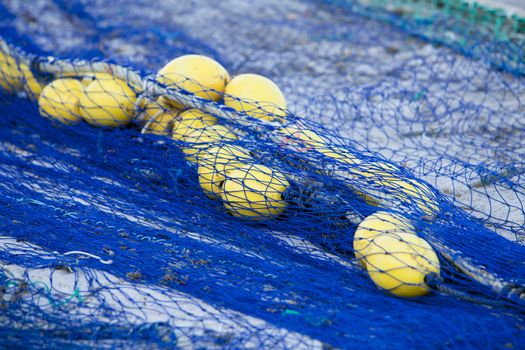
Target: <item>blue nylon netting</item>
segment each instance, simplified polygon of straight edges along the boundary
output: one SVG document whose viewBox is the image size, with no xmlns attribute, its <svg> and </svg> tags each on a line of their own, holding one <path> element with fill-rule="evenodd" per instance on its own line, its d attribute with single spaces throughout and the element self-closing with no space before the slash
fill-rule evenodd
<svg viewBox="0 0 525 350">
<path fill-rule="evenodd" d="M 245 123 L 216 114 L 219 123 L 244 136 L 224 142 L 248 149 L 256 162 L 284 174 L 290 185 L 283 194 L 287 210 L 271 220 L 249 220 L 229 215 L 222 201 L 209 199 L 201 190 L 196 166 L 184 158 L 188 143 L 141 131 L 135 125 L 114 129 L 92 127 L 86 123 L 69 126 L 41 117 L 37 103 L 26 93 L 10 94 L 0 88 L 0 348 L 355 348 L 525 348 L 525 285 L 524 104 L 525 82 L 521 73 L 487 58 L 474 49 L 491 44 L 473 35 L 480 45 L 462 48 L 464 52 L 411 35 L 420 27 L 379 20 L 361 6 L 347 7 L 347 2 L 279 0 L 243 1 L 123 1 L 43 0 L 24 2 L 5 0 L 0 3 L 0 37 L 35 58 L 29 66 L 42 83 L 53 79 L 40 70 L 49 54 L 67 62 L 81 58 L 126 65 L 147 78 L 172 59 L 190 52 L 213 57 L 232 74 L 257 73 L 274 80 L 284 92 L 290 113 L 285 122 L 323 137 L 323 153 L 288 134 L 284 141 L 302 143 L 294 149 L 275 136 L 284 129 L 249 117 Z M 433 293 L 413 299 L 395 297 L 376 287 L 354 256 L 353 239 L 357 220 L 380 210 L 403 214 L 439 255 L 440 277 L 427 280 Z M 363 199 L 363 194 L 379 193 L 380 203 Z M 229 112 L 213 102 L 201 102 L 206 106 Z"/>
</svg>

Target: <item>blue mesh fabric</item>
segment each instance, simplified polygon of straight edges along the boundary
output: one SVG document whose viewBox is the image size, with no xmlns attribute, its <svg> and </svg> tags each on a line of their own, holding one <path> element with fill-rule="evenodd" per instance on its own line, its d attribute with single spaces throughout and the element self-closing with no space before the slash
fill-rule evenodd
<svg viewBox="0 0 525 350">
<path fill-rule="evenodd" d="M 7 348 L 357 348 L 521 348 L 525 342 L 524 160 L 524 104 L 523 55 L 497 61 L 479 48 L 497 47 L 499 58 L 516 51 L 515 43 L 497 44 L 473 32 L 467 47 L 436 44 L 422 27 L 391 14 L 388 20 L 361 6 L 348 6 L 348 2 L 280 0 L 245 1 L 121 1 L 45 0 L 23 2 L 4 0 L 0 5 L 0 37 L 42 61 L 48 54 L 65 61 L 83 58 L 129 66 L 145 77 L 157 72 L 167 61 L 184 54 L 204 54 L 220 62 L 231 74 L 258 73 L 276 81 L 288 99 L 288 122 L 321 135 L 329 146 L 357 160 L 349 163 L 309 148 L 287 148 L 273 138 L 277 127 L 254 121 L 249 125 L 216 116 L 221 123 L 245 136 L 229 143 L 249 150 L 257 163 L 284 173 L 290 184 L 284 195 L 286 211 L 274 219 L 253 221 L 229 215 L 222 202 L 208 198 L 201 190 L 196 166 L 180 151 L 189 144 L 160 135 L 142 134 L 136 125 L 112 129 L 92 127 L 86 123 L 66 125 L 41 117 L 37 103 L 22 92 L 15 94 L 0 90 L 0 346 Z M 431 294 L 415 299 L 398 298 L 378 289 L 354 257 L 353 238 L 357 222 L 347 219 L 351 215 L 363 217 L 380 210 L 404 214 L 438 254 L 442 272 Z M 363 200 L 362 193 L 396 193 L 401 187 L 392 184 L 392 177 L 420 185 L 424 190 L 376 204 Z M 35 59 L 33 72 L 43 84 L 54 78 L 37 70 Z M 454 19 L 442 18 L 437 23 L 448 29 Z M 420 203 L 433 203 L 431 218 Z"/>
</svg>

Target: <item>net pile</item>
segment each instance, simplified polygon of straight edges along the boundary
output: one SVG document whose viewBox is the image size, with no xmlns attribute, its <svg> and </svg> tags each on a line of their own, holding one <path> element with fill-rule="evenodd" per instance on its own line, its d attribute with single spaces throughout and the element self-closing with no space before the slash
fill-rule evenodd
<svg viewBox="0 0 525 350">
<path fill-rule="evenodd" d="M 248 4 L 240 0 L 164 2 L 151 6 L 148 1 L 39 1 L 31 2 L 3 1 L 1 5 L 0 88 L 0 345 L 4 347 L 99 348 L 350 348 L 360 346 L 379 348 L 518 348 L 525 343 L 524 188 L 523 21 L 496 13 L 488 25 L 477 20 L 490 12 L 458 2 L 374 2 L 266 0 Z M 208 56 L 222 69 L 204 76 L 219 81 L 211 87 L 161 68 L 175 58 L 190 54 Z M 240 97 L 232 86 L 245 72 L 271 79 L 268 89 L 287 100 L 265 96 L 257 100 Z M 465 20 L 454 6 L 473 14 Z"/>
</svg>

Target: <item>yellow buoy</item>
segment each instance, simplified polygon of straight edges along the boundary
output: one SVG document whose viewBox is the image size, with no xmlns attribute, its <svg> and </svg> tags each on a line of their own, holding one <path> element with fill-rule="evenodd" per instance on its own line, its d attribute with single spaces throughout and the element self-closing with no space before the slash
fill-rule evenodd
<svg viewBox="0 0 525 350">
<path fill-rule="evenodd" d="M 184 109 L 182 108 L 178 108 L 182 106 L 177 107 L 165 97 L 164 96 L 160 96 L 157 100 L 157 101 L 162 107 L 172 109 L 170 110 L 175 110 L 180 111 Z"/>
<path fill-rule="evenodd" d="M 347 172 L 359 182 L 370 183 L 374 183 L 383 189 L 381 190 L 377 189 L 373 195 L 389 200 L 393 199 L 398 201 L 411 202 L 430 219 L 434 218 L 439 213 L 440 209 L 439 204 L 432 190 L 426 185 L 413 179 L 403 178 L 396 174 L 400 169 L 393 164 L 383 161 L 379 161 L 366 163 L 351 155 L 344 157 L 343 153 L 339 152 L 333 152 L 326 150 L 321 150 L 322 153 L 333 158 L 347 163 L 352 166 L 348 168 Z M 357 191 L 370 205 L 377 205 L 377 199 L 361 192 Z"/>
<path fill-rule="evenodd" d="M 286 127 L 280 128 L 274 131 L 275 135 L 278 141 L 282 146 L 295 151 L 302 152 L 314 149 L 325 149 L 327 142 L 324 138 L 315 132 L 307 129 L 303 129 L 293 126 Z"/>
<path fill-rule="evenodd" d="M 279 215 L 285 210 L 287 204 L 283 196 L 289 185 L 289 183 L 284 175 L 277 171 L 262 165 L 253 164 L 246 165 L 228 172 L 223 184 L 221 194 L 225 207 L 232 215 L 257 220 L 269 219 Z"/>
<path fill-rule="evenodd" d="M 79 111 L 84 120 L 89 123 L 96 126 L 115 127 L 124 126 L 130 123 L 134 115 L 134 107 L 136 100 L 136 93 L 122 80 L 113 78 L 111 79 L 97 79 L 91 82 L 85 89 L 85 93 L 81 96 L 79 104 Z"/>
<path fill-rule="evenodd" d="M 23 90 L 27 93 L 28 97 L 32 100 L 38 100 L 39 96 L 42 91 L 44 84 L 40 83 L 35 77 L 27 65 L 21 63 L 20 66 L 22 77 L 21 85 Z"/>
<path fill-rule="evenodd" d="M 357 166 L 363 162 L 352 152 L 342 147 L 334 146 L 323 146 L 321 145 L 315 149 L 327 157 L 331 158 L 340 162 L 340 163 L 347 164 L 351 166 Z"/>
<path fill-rule="evenodd" d="M 157 101 L 153 99 L 147 98 L 142 98 L 139 103 L 140 118 L 142 122 L 147 122 L 153 118 L 170 109 L 165 107 Z"/>
<path fill-rule="evenodd" d="M 97 80 L 112 80 L 117 79 L 113 75 L 109 73 L 99 72 L 63 72 L 58 75 L 62 78 L 75 78 L 79 79 L 83 86 L 87 87 L 89 85 L 93 82 Z"/>
<path fill-rule="evenodd" d="M 311 130 L 294 126 L 289 126 L 278 129 L 274 131 L 274 140 L 279 143 L 281 147 L 298 152 L 306 152 L 313 150 L 319 152 L 325 156 L 331 158 L 349 166 L 349 172 L 356 171 L 360 171 L 353 169 L 362 162 L 356 155 L 343 147 L 333 146 L 329 146 L 329 141 L 317 133 Z M 369 205 L 377 206 L 379 202 L 377 199 L 370 195 L 358 190 L 354 186 L 348 186 Z M 317 172 L 323 173 L 322 169 Z M 328 171 L 332 171 L 331 167 Z"/>
<path fill-rule="evenodd" d="M 337 146 L 326 146 L 322 144 L 318 144 L 313 147 L 319 152 L 325 156 L 335 160 L 345 167 L 346 164 L 346 171 L 355 178 L 365 178 L 373 176 L 373 172 L 367 171 L 365 167 L 361 169 L 363 162 L 356 155 L 356 154 L 345 148 Z M 360 196 L 368 205 L 377 206 L 379 203 L 378 199 L 373 196 L 358 189 L 354 186 L 348 185 L 356 195 Z M 327 169 L 331 171 L 331 167 Z"/>
<path fill-rule="evenodd" d="M 358 226 L 354 235 L 353 244 L 354 254 L 363 267 L 366 267 L 367 250 L 370 246 L 373 239 L 379 235 L 389 233 L 408 233 L 415 234 L 416 232 L 414 227 L 408 219 L 401 215 L 384 211 L 380 211 L 366 217 Z"/>
<path fill-rule="evenodd" d="M 368 274 L 376 285 L 380 288 L 400 297 L 416 297 L 425 295 L 430 292 L 429 288 L 425 281 L 426 276 L 432 273 L 440 274 L 440 265 L 438 257 L 430 245 L 423 239 L 411 233 L 403 232 L 399 232 L 394 234 L 383 234 L 378 236 L 373 239 L 367 251 L 366 262 Z"/>
<path fill-rule="evenodd" d="M 183 141 L 189 145 L 184 146 L 183 150 L 186 160 L 196 163 L 199 156 L 199 152 L 214 145 L 225 142 L 229 142 L 237 140 L 237 136 L 229 129 L 221 125 L 210 125 L 200 129 L 194 130 L 183 138 Z"/>
<path fill-rule="evenodd" d="M 21 90 L 22 86 L 22 80 L 23 76 L 22 71 L 18 63 L 14 58 L 7 54 L 0 51 L 0 86 L 5 92 L 10 93 L 15 93 Z"/>
<path fill-rule="evenodd" d="M 155 115 L 146 125 L 144 129 L 144 133 L 149 133 L 153 134 L 166 136 L 171 135 L 173 126 L 176 121 L 177 113 L 167 110 Z"/>
<path fill-rule="evenodd" d="M 428 219 L 432 219 L 436 217 L 440 210 L 439 204 L 432 190 L 422 183 L 411 179 L 403 179 L 395 177 L 387 177 L 385 182 L 395 198 L 402 201 L 406 201 L 414 203 L 420 211 L 421 211 L 426 215 Z"/>
<path fill-rule="evenodd" d="M 232 79 L 226 86 L 224 101 L 225 105 L 233 108 L 238 111 L 243 112 L 253 117 L 269 121 L 277 120 L 282 121 L 286 115 L 286 111 L 287 105 L 285 97 L 277 85 L 269 79 L 263 76 L 255 74 L 242 74 Z"/>
<path fill-rule="evenodd" d="M 207 126 L 216 124 L 217 118 L 210 114 L 201 111 L 197 109 L 189 109 L 180 113 L 177 117 L 175 122 L 174 122 L 172 134 L 173 139 L 178 140 L 182 140 L 188 135 L 194 131 L 202 129 Z"/>
<path fill-rule="evenodd" d="M 198 165 L 198 174 L 199 182 L 200 186 L 204 192 L 208 197 L 212 199 L 216 199 L 220 194 L 224 178 L 223 174 L 217 172 L 214 166 L 210 164 L 203 163 Z"/>
<path fill-rule="evenodd" d="M 381 181 L 382 185 L 384 181 L 388 181 L 394 178 L 393 172 L 394 173 L 399 170 L 395 165 L 382 161 L 378 161 L 367 163 L 363 162 L 359 160 L 358 164 L 360 165 L 350 169 L 351 173 L 357 177 L 361 178 L 374 179 L 378 179 L 375 181 Z"/>
<path fill-rule="evenodd" d="M 208 164 L 212 164 L 216 167 L 218 171 L 223 172 L 229 171 L 229 167 L 231 166 L 230 162 L 235 161 L 240 162 L 250 160 L 252 159 L 252 155 L 250 151 L 240 146 L 228 144 L 219 145 L 204 149 L 199 156 L 199 164 L 205 163 Z"/>
<path fill-rule="evenodd" d="M 39 95 L 44 85 L 35 78 L 28 65 L 17 61 L 16 59 L 0 51 L 0 86 L 6 93 L 15 93 L 21 91 L 25 91 L 30 99 L 37 100 Z"/>
<path fill-rule="evenodd" d="M 171 134 L 174 122 L 177 116 L 177 111 L 165 107 L 155 100 L 144 98 L 139 102 L 140 114 L 137 119 L 144 125 L 143 132 L 153 134 L 166 136 Z"/>
<path fill-rule="evenodd" d="M 66 124 L 73 124 L 78 122 L 82 119 L 79 112 L 79 98 L 84 93 L 82 84 L 78 80 L 72 79 L 58 79 L 45 86 L 40 95 L 38 100 L 40 113 L 43 116 L 54 119 Z"/>
<path fill-rule="evenodd" d="M 252 157 L 249 151 L 239 146 L 227 144 L 219 146 L 214 146 L 209 148 L 203 149 L 199 155 L 198 164 L 199 162 L 198 172 L 200 185 L 204 192 L 212 199 L 220 197 L 221 188 L 226 176 L 229 172 L 241 167 L 245 164 L 244 162 L 250 161 Z"/>
<path fill-rule="evenodd" d="M 214 60 L 208 57 L 200 55 L 186 55 L 177 58 L 171 61 L 167 64 L 158 72 L 157 79 L 159 82 L 176 89 L 183 89 L 202 98 L 210 100 L 217 101 L 221 99 L 225 89 L 226 84 L 229 82 L 230 78 L 229 74 L 223 66 Z M 184 107 L 174 101 L 169 101 L 177 108 L 182 109 Z"/>
<path fill-rule="evenodd" d="M 432 190 L 425 184 L 409 178 L 404 178 L 394 173 L 399 170 L 395 165 L 381 161 L 366 164 L 361 164 L 348 170 L 358 179 L 365 180 L 369 182 L 373 182 L 381 187 L 383 193 L 376 193 L 376 195 L 381 196 L 388 200 L 394 199 L 398 201 L 409 202 L 415 205 L 415 207 L 426 215 L 427 219 L 432 219 L 436 217 L 440 210 L 439 203 Z"/>
</svg>

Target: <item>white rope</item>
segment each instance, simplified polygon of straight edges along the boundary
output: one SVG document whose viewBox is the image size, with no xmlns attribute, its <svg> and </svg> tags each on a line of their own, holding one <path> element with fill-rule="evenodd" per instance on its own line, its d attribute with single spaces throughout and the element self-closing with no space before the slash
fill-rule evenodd
<svg viewBox="0 0 525 350">
<path fill-rule="evenodd" d="M 63 255 L 65 256 L 74 254 L 77 255 L 82 255 L 93 258 L 99 260 L 100 263 L 105 264 L 112 264 L 113 262 L 113 260 L 105 260 L 96 255 L 87 252 L 81 251 L 69 251 L 62 254 Z M 56 252 L 54 253 L 58 254 L 60 253 Z"/>
</svg>

